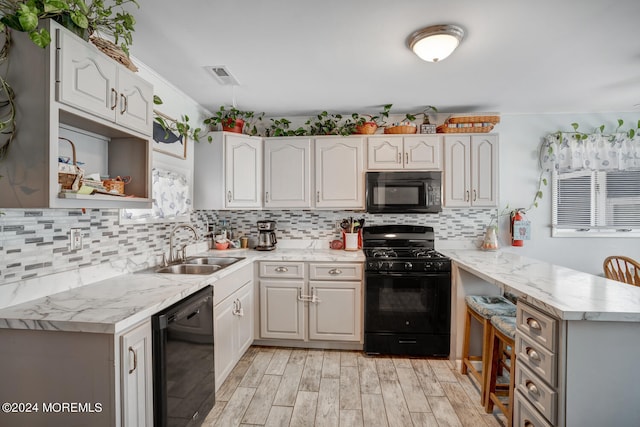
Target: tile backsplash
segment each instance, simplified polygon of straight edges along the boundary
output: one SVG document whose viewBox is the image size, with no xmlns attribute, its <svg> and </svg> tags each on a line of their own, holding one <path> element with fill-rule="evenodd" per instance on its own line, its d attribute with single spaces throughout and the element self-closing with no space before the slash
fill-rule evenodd
<svg viewBox="0 0 640 427">
<path fill-rule="evenodd" d="M 80 268 L 115 262 L 126 262 L 132 258 L 159 259 L 169 246 L 169 233 L 174 223 L 119 224 L 119 211 L 115 209 L 75 210 L 52 209 L 32 210 L 7 209 L 0 216 L 0 285 Z M 277 239 L 314 239 L 331 240 L 339 237 L 335 222 L 348 217 L 365 218 L 367 225 L 398 223 L 433 226 L 436 232 L 436 248 L 439 241 L 473 241 L 481 237 L 492 216 L 496 214 L 496 209 L 445 209 L 439 214 L 398 214 L 376 215 L 350 211 L 287 210 L 271 211 L 197 211 L 192 214 L 192 221 L 202 236 L 206 233 L 208 225 L 217 225 L 221 219 L 226 219 L 237 235 L 257 236 L 256 221 L 264 219 L 277 221 Z M 83 239 L 82 249 L 70 251 L 68 237 L 70 228 L 80 228 Z M 177 233 L 177 241 L 181 244 L 190 241 L 191 235 L 184 229 Z"/>
</svg>

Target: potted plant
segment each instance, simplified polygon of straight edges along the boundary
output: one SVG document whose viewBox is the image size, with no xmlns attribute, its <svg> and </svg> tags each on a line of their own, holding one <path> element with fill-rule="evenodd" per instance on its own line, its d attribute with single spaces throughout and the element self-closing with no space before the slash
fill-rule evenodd
<svg viewBox="0 0 640 427">
<path fill-rule="evenodd" d="M 383 119 L 387 119 L 389 117 L 389 113 L 392 106 L 392 104 L 387 104 L 383 106 L 383 111 L 379 113 L 379 116 L 365 115 L 360 115 L 356 113 L 352 114 L 352 117 L 355 122 L 355 133 L 360 134 L 374 134 L 378 128 L 387 124 Z"/>
<path fill-rule="evenodd" d="M 130 3 L 139 6 L 136 0 L 117 0 L 111 5 L 107 6 L 103 0 L 95 0 L 88 4 L 83 0 L 46 0 L 42 1 L 27 0 L 23 1 L 0 1 L 0 30 L 4 30 L 5 26 L 17 31 L 27 32 L 31 40 L 37 45 L 44 48 L 50 44 L 51 36 L 47 30 L 40 25 L 43 19 L 52 19 L 86 40 L 92 34 L 106 34 L 113 38 L 116 44 L 128 55 L 128 48 L 132 43 L 132 33 L 134 32 L 135 18 L 125 10 L 124 5 Z"/>
<path fill-rule="evenodd" d="M 238 133 L 243 133 L 245 129 L 245 123 L 248 122 L 248 134 L 254 135 L 257 134 L 257 128 L 256 121 L 261 121 L 264 113 L 261 113 L 257 115 L 252 111 L 241 111 L 234 106 L 228 109 L 224 106 L 220 106 L 219 110 L 211 117 L 204 120 L 204 123 L 213 127 L 220 125 L 223 131 Z"/>
</svg>

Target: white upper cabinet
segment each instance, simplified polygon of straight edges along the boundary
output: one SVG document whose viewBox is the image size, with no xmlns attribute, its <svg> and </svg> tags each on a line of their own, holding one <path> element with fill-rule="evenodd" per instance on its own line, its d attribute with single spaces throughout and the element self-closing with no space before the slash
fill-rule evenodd
<svg viewBox="0 0 640 427">
<path fill-rule="evenodd" d="M 262 174 L 263 154 L 262 139 L 238 134 L 226 134 L 225 139 L 225 208 L 260 208 L 262 204 Z"/>
<path fill-rule="evenodd" d="M 303 208 L 311 208 L 311 140 L 307 138 L 270 138 L 265 140 L 264 151 L 264 208 L 288 208 L 292 207 Z"/>
<path fill-rule="evenodd" d="M 363 153 L 363 139 L 350 137 L 332 137 L 330 138 L 316 138 L 315 143 L 315 182 L 316 198 L 315 205 L 319 208 L 349 208 L 360 209 L 364 208 Z"/>
<path fill-rule="evenodd" d="M 59 81 L 58 101 L 151 136 L 153 116 L 153 87 L 129 70 L 125 69 L 84 41 L 65 31 L 57 30 L 60 60 L 58 65 Z"/>
<path fill-rule="evenodd" d="M 444 144 L 445 150 L 444 199 L 444 207 L 466 207 L 473 206 L 492 207 L 497 206 L 498 178 L 498 137 L 493 133 L 488 135 L 457 135 L 445 136 Z"/>
<path fill-rule="evenodd" d="M 396 170 L 400 169 L 423 170 L 442 170 L 442 140 L 440 135 L 421 135 L 395 136 L 381 135 L 369 137 L 367 141 L 367 168 L 370 170 Z"/>
<path fill-rule="evenodd" d="M 0 208 L 150 208 L 152 200 L 151 171 L 151 150 L 153 86 L 88 43 L 48 18 L 41 23 L 52 35 L 52 43 L 44 49 L 35 45 L 26 33 L 12 32 L 12 47 L 5 78 L 14 89 L 16 110 L 16 133 L 6 158 L 0 165 Z M 73 159 L 74 153 L 78 162 L 82 162 L 85 174 L 96 174 L 113 178 L 129 176 L 132 180 L 124 187 L 127 197 L 99 194 L 86 194 L 70 191 L 68 181 L 61 192 L 59 185 L 59 157 Z"/>
</svg>

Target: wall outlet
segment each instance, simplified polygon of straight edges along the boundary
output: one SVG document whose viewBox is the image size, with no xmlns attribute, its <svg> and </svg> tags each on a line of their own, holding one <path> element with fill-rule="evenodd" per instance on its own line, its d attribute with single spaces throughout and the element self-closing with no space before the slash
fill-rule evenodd
<svg viewBox="0 0 640 427">
<path fill-rule="evenodd" d="M 82 238 L 81 229 L 79 228 L 71 228 L 70 231 L 70 250 L 78 250 L 82 248 Z"/>
</svg>

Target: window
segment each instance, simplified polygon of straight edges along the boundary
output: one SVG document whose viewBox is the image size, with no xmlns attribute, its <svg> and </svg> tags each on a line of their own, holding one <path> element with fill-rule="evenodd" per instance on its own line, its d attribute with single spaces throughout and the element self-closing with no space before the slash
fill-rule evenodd
<svg viewBox="0 0 640 427">
<path fill-rule="evenodd" d="M 638 237 L 640 233 L 640 170 L 610 171 L 597 171 L 586 170 L 582 171 L 558 174 L 554 173 L 552 179 L 552 236 L 583 237 Z"/>
</svg>

